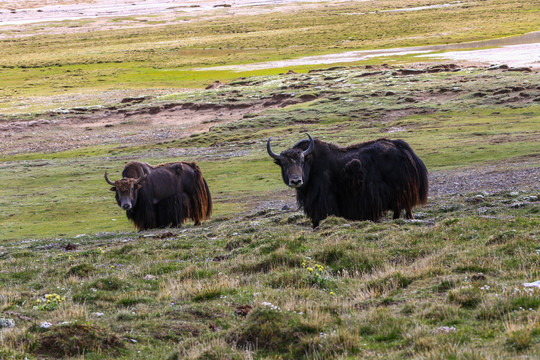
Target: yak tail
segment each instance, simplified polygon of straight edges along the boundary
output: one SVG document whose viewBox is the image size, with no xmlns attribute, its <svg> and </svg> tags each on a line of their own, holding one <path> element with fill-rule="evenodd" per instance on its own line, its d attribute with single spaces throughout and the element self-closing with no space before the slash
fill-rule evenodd
<svg viewBox="0 0 540 360">
<path fill-rule="evenodd" d="M 412 194 L 414 204 L 410 205 L 422 204 L 426 205 L 428 198 L 429 185 L 428 178 L 428 172 L 426 167 L 422 160 L 417 156 L 409 145 L 405 141 L 399 140 L 395 140 L 395 144 L 406 152 L 413 166 L 409 168 L 407 172 L 410 183 L 409 191 L 411 196 Z"/>
<path fill-rule="evenodd" d="M 193 193 L 189 194 L 190 198 L 189 200 L 188 217 L 192 219 L 196 225 L 200 224 L 202 220 L 209 218 L 211 216 L 213 207 L 211 195 L 207 184 L 198 165 L 194 163 L 187 164 L 194 170 L 195 174 L 193 188 Z"/>
<path fill-rule="evenodd" d="M 204 190 L 206 194 L 207 198 L 206 207 L 206 212 L 205 217 L 206 219 L 210 217 L 212 213 L 213 209 L 213 205 L 211 195 L 206 181 L 203 177 L 202 179 L 204 183 Z"/>
<path fill-rule="evenodd" d="M 423 205 L 427 204 L 429 187 L 428 176 L 428 172 L 426 167 L 422 160 L 414 153 L 411 148 L 411 156 L 417 170 L 418 203 Z"/>
</svg>

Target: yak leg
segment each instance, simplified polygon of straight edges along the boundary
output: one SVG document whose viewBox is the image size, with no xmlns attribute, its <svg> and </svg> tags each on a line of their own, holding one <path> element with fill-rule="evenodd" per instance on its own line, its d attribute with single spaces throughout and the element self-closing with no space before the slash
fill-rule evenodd
<svg viewBox="0 0 540 360">
<path fill-rule="evenodd" d="M 407 208 L 406 211 L 406 218 L 409 219 L 414 219 L 413 213 L 411 208 Z"/>
<path fill-rule="evenodd" d="M 401 209 L 394 209 L 393 217 L 394 221 L 395 219 L 399 219 L 401 214 Z"/>
<path fill-rule="evenodd" d="M 336 197 L 330 192 L 320 195 L 320 200 L 321 200 L 318 204 L 319 207 L 315 209 L 315 211 L 307 215 L 312 219 L 313 228 L 318 227 L 320 222 L 325 219 L 329 216 L 341 216 L 340 213 Z"/>
</svg>

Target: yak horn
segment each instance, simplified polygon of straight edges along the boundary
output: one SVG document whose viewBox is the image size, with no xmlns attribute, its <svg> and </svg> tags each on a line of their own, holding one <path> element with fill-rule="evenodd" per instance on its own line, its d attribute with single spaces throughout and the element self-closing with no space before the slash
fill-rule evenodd
<svg viewBox="0 0 540 360">
<path fill-rule="evenodd" d="M 108 178 L 108 175 L 107 171 L 105 171 L 105 175 L 104 176 L 107 183 L 111 185 L 115 186 L 115 183 Z"/>
<path fill-rule="evenodd" d="M 147 174 L 144 174 L 136 180 L 135 185 L 137 185 L 145 180 L 147 176 Z"/>
<path fill-rule="evenodd" d="M 280 156 L 274 153 L 271 149 L 270 140 L 271 142 L 271 138 L 270 136 L 267 142 L 267 151 L 270 156 L 275 159 L 279 159 L 280 157 Z"/>
<path fill-rule="evenodd" d="M 307 156 L 311 154 L 314 150 L 314 141 L 310 134 L 306 132 L 306 133 L 308 137 L 310 142 L 309 147 L 303 152 L 304 156 Z"/>
</svg>

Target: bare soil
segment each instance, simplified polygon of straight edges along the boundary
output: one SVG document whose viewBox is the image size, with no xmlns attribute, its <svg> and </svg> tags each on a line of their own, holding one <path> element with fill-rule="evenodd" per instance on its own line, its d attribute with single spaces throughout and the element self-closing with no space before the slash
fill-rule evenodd
<svg viewBox="0 0 540 360">
<path fill-rule="evenodd" d="M 271 98 L 245 103 L 226 102 L 222 104 L 177 103 L 143 106 L 135 110 L 112 107 L 105 110 L 81 108 L 73 108 L 66 114 L 50 113 L 50 119 L 44 118 L 27 121 L 15 121 L 0 123 L 0 152 L 5 155 L 31 152 L 57 152 L 75 148 L 120 142 L 125 145 L 133 145 L 148 144 L 180 138 L 207 131 L 213 126 L 242 119 L 246 114 L 256 114 L 269 109 L 284 107 L 293 104 L 314 100 L 316 97 L 299 97 L 292 99 L 288 97 L 275 96 Z M 142 98 L 126 98 L 121 101 L 128 106 L 146 100 Z"/>
<path fill-rule="evenodd" d="M 516 191 L 527 190 L 540 191 L 540 168 L 538 165 L 540 161 L 540 156 L 525 158 L 518 162 L 479 166 L 462 169 L 457 169 L 438 171 L 430 173 L 429 177 L 430 185 L 430 196 L 455 195 L 461 195 L 469 193 L 480 192 L 496 193 L 503 191 Z"/>
</svg>

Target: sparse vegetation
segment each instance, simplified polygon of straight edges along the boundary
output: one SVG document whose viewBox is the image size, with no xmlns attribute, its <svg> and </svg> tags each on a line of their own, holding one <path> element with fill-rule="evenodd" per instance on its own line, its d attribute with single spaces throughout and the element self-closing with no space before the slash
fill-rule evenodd
<svg viewBox="0 0 540 360">
<path fill-rule="evenodd" d="M 365 35 L 352 31 L 356 12 L 392 9 L 394 1 L 370 1 L 321 7 L 294 14 L 269 13 L 258 24 L 253 17 L 223 18 L 188 24 L 192 32 L 180 41 L 194 40 L 180 49 L 145 47 L 135 53 L 124 50 L 146 44 L 165 44 L 187 26 L 157 26 L 145 33 L 130 29 L 97 34 L 110 51 L 93 52 L 99 39 L 77 34 L 29 37 L 19 43 L 4 42 L 2 89 L 22 91 L 22 97 L 41 94 L 73 78 L 62 73 L 80 67 L 80 74 L 98 71 L 67 92 L 103 90 L 131 72 L 138 74 L 123 85 L 141 92 L 137 98 L 123 93 L 113 104 L 95 98 L 88 106 L 49 112 L 49 105 L 37 103 L 29 115 L 9 108 L 0 120 L 3 127 L 0 176 L 0 358 L 232 359 L 459 358 L 535 358 L 540 356 L 540 289 L 522 285 L 540 279 L 539 154 L 540 82 L 537 74 L 446 64 L 411 64 L 407 57 L 392 65 L 380 65 L 380 60 L 328 69 L 318 65 L 285 75 L 283 69 L 242 74 L 200 73 L 187 80 L 171 71 L 166 85 L 153 76 L 169 67 L 202 66 L 273 59 L 359 47 L 413 45 L 483 38 L 529 31 L 539 21 L 534 2 L 492 1 L 458 4 L 451 11 L 366 14 Z M 415 220 L 391 220 L 390 214 L 378 223 L 327 217 L 316 230 L 295 206 L 293 193 L 282 184 L 279 170 L 266 155 L 264 141 L 271 135 L 276 151 L 290 146 L 307 132 L 325 140 L 344 145 L 381 137 L 403 138 L 429 167 L 431 188 L 428 205 L 415 210 Z M 103 178 L 104 170 L 118 173 L 131 158 L 154 163 L 183 160 L 199 162 L 215 201 L 213 218 L 199 226 L 135 232 L 116 203 Z M 208 111 L 204 130 L 183 133 L 177 123 L 151 122 L 167 114 L 180 119 L 183 111 Z M 162 86 L 192 86 L 237 78 L 216 89 L 161 93 Z M 66 39 L 84 50 L 71 57 L 62 55 Z M 29 74 L 24 89 L 9 84 L 22 73 Z M 289 36 L 305 25 L 314 30 L 310 36 Z M 45 73 L 54 81 L 34 83 L 38 72 Z M 240 107 L 244 110 L 234 120 L 221 119 Z M 110 75 L 111 68 L 118 72 L 98 86 L 95 79 Z M 135 22 L 137 18 L 121 18 L 111 22 Z M 251 50 L 266 43 L 271 50 Z M 238 50 L 216 61 L 232 48 Z"/>
</svg>

